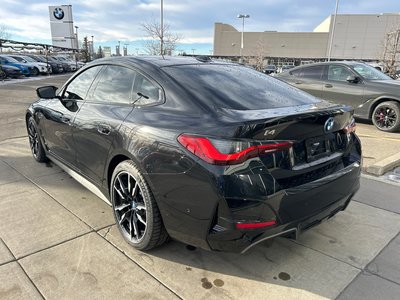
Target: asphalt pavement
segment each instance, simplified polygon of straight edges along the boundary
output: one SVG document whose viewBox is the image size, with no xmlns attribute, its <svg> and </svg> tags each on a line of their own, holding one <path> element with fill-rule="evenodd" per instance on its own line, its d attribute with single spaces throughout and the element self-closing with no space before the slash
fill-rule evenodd
<svg viewBox="0 0 400 300">
<path fill-rule="evenodd" d="M 242 255 L 229 253 L 209 252 L 191 247 L 172 240 L 164 246 L 149 252 L 142 252 L 135 250 L 124 242 L 116 228 L 110 207 L 52 163 L 38 164 L 31 158 L 24 122 L 24 113 L 28 104 L 36 98 L 34 88 L 44 85 L 61 85 L 69 76 L 54 76 L 34 80 L 0 83 L 0 216 L 0 299 L 176 299 L 372 299 L 398 299 L 400 294 L 400 184 L 366 175 L 361 178 L 361 188 L 347 209 L 324 223 L 307 231 L 296 241 L 280 238 L 258 245 Z M 376 140 L 378 151 L 371 165 L 380 161 L 380 152 L 389 151 L 398 146 L 398 134 L 383 135 L 368 123 L 358 125 L 365 153 L 371 153 L 366 138 Z M 380 138 L 389 143 L 379 152 Z"/>
</svg>

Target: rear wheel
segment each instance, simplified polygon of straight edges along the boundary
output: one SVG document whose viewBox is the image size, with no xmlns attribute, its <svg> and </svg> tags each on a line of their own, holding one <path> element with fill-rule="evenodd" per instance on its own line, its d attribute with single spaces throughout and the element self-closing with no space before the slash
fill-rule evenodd
<svg viewBox="0 0 400 300">
<path fill-rule="evenodd" d="M 38 133 L 37 125 L 33 117 L 30 117 L 28 120 L 27 126 L 29 142 L 32 154 L 35 160 L 39 162 L 45 162 L 48 160 L 47 159 L 44 148 Z"/>
<path fill-rule="evenodd" d="M 132 161 L 122 161 L 115 169 L 112 176 L 110 193 L 115 219 L 118 227 L 125 240 L 131 245 L 137 249 L 142 250 L 149 250 L 162 244 L 167 240 L 168 235 L 164 227 L 158 207 L 147 183 L 138 169 Z"/>
<path fill-rule="evenodd" d="M 383 131 L 390 132 L 397 132 L 400 128 L 400 103 L 393 101 L 390 101 L 381 103 L 374 109 L 372 117 L 372 121 L 375 126 L 379 129 Z"/>
</svg>

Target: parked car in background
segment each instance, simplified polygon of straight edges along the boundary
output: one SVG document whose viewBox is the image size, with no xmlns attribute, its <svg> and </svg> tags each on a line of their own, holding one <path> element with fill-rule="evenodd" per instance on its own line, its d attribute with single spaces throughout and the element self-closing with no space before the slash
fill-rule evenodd
<svg viewBox="0 0 400 300">
<path fill-rule="evenodd" d="M 36 76 L 37 75 L 42 74 L 46 74 L 51 73 L 51 69 L 46 63 L 38 62 L 31 58 L 23 55 L 18 55 L 12 54 L 11 57 L 15 59 L 21 63 L 24 63 L 28 65 L 29 66 L 33 67 L 32 75 Z"/>
<path fill-rule="evenodd" d="M 214 61 L 207 57 L 132 57 L 102 58 L 87 65 L 76 73 L 61 87 L 48 86 L 37 89 L 39 99 L 28 108 L 25 118 L 33 158 L 40 162 L 50 159 L 110 204 L 120 233 L 129 244 L 140 250 L 149 250 L 166 242 L 169 236 L 188 244 L 210 250 L 243 252 L 262 241 L 277 236 L 292 237 L 345 209 L 358 189 L 361 166 L 361 145 L 356 135 L 352 107 L 334 104 L 311 96 L 280 81 L 250 68 L 231 63 Z"/>
<path fill-rule="evenodd" d="M 0 64 L 0 68 L 3 72 L 4 74 L 4 78 L 18 78 L 22 76 L 23 76 L 21 69 L 17 67 L 9 65 L 4 65 Z"/>
<path fill-rule="evenodd" d="M 336 103 L 350 105 L 354 107 L 355 116 L 362 119 L 372 120 L 373 124 L 379 129 L 383 131 L 394 132 L 400 130 L 400 82 L 393 79 L 374 68 L 366 64 L 358 62 L 327 62 L 297 67 L 289 71 L 277 75 L 278 78 L 292 85 L 317 97 Z"/>
<path fill-rule="evenodd" d="M 33 71 L 33 67 L 30 67 L 23 63 L 18 62 L 18 61 L 13 58 L 6 55 L 0 55 L 0 64 L 3 65 L 8 65 L 16 67 L 20 69 L 23 75 L 28 76 L 30 76 L 32 71 Z"/>
<path fill-rule="evenodd" d="M 262 72 L 269 75 L 274 74 L 277 72 L 277 67 L 274 65 L 267 65 L 263 70 Z"/>
<path fill-rule="evenodd" d="M 64 64 L 68 64 L 70 66 L 70 70 L 73 71 L 75 71 L 79 69 L 80 65 L 75 61 L 73 61 L 62 56 L 53 56 L 53 57 Z"/>
<path fill-rule="evenodd" d="M 26 56 L 28 56 L 35 60 L 35 61 L 45 63 L 49 66 L 54 74 L 63 73 L 64 71 L 62 64 L 49 59 L 46 60 L 46 57 L 41 55 L 26 54 Z"/>
<path fill-rule="evenodd" d="M 295 67 L 294 65 L 283 65 L 279 68 L 278 72 L 279 70 L 279 73 L 281 73 L 291 69 Z"/>
<path fill-rule="evenodd" d="M 47 59 L 52 62 L 59 64 L 61 64 L 63 69 L 63 72 L 69 72 L 73 71 L 71 69 L 71 65 L 67 63 L 65 63 L 56 59 L 55 57 L 49 56 L 48 55 Z M 76 70 L 76 65 L 75 68 Z"/>
<path fill-rule="evenodd" d="M 77 70 L 77 65 L 75 62 L 69 61 L 68 61 L 57 56 L 52 56 L 48 58 L 51 59 L 51 60 L 62 64 L 64 71 L 69 72 L 73 72 Z"/>
<path fill-rule="evenodd" d="M 77 69 L 79 69 L 85 65 L 85 63 L 80 61 L 76 61 L 72 58 L 69 56 L 59 55 L 55 56 L 60 60 L 75 64 L 77 67 Z"/>
</svg>

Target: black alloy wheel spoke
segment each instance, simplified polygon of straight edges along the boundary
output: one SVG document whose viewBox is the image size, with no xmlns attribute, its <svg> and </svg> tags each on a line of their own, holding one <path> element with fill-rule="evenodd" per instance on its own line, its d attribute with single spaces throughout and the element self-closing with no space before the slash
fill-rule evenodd
<svg viewBox="0 0 400 300">
<path fill-rule="evenodd" d="M 142 197 L 142 192 L 139 184 L 133 176 L 125 172 L 121 172 L 116 178 L 113 185 L 114 195 L 114 209 L 120 228 L 129 239 L 133 242 L 139 242 L 143 237 L 146 231 L 147 224 L 146 211 L 146 205 Z"/>
<path fill-rule="evenodd" d="M 146 222 L 145 221 L 142 217 L 141 215 L 136 212 L 135 211 L 135 215 L 138 221 L 139 221 L 144 225 L 146 226 Z"/>
<path fill-rule="evenodd" d="M 131 221 L 132 226 L 133 224 L 134 234 L 137 239 L 141 238 L 139 236 L 139 232 L 138 228 L 137 219 L 135 213 L 132 213 Z"/>
<path fill-rule="evenodd" d="M 125 203 L 120 205 L 115 207 L 114 209 L 117 211 L 121 211 L 131 206 L 131 204 L 129 203 Z"/>
</svg>

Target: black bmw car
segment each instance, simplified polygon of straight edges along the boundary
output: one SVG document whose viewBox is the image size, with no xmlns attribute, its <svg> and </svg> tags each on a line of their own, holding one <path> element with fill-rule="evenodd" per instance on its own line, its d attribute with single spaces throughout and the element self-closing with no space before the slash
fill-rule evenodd
<svg viewBox="0 0 400 300">
<path fill-rule="evenodd" d="M 39 88 L 37 92 L 40 99 L 31 104 L 26 113 L 26 121 L 30 144 L 34 158 L 41 163 L 49 158 L 112 206 L 117 225 L 125 240 L 138 249 L 147 250 L 162 244 L 170 237 L 191 245 L 211 250 L 243 252 L 266 239 L 278 236 L 292 237 L 345 209 L 358 188 L 361 164 L 361 145 L 356 135 L 352 109 L 347 106 L 331 104 L 316 98 L 267 75 L 236 64 L 214 61 L 206 57 L 189 58 L 161 57 L 117 57 L 99 60 L 84 67 L 75 74 L 61 88 L 50 86 Z"/>
</svg>

